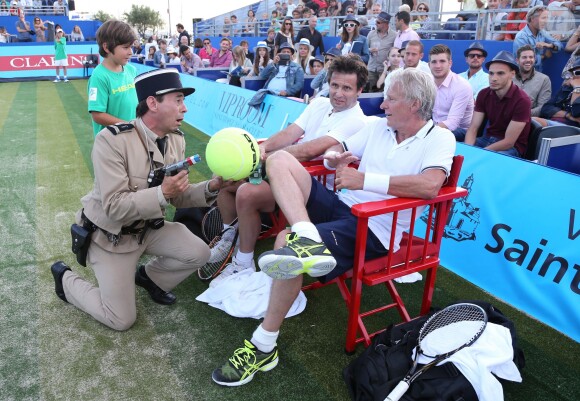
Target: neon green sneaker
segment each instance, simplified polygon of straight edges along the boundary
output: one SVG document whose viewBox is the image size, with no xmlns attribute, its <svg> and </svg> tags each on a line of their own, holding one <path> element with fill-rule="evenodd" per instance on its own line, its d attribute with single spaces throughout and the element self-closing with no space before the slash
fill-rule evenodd
<svg viewBox="0 0 580 401">
<path fill-rule="evenodd" d="M 260 351 L 248 340 L 244 340 L 244 347 L 236 349 L 232 357 L 220 368 L 213 371 L 212 375 L 212 379 L 215 383 L 226 386 L 241 386 L 251 381 L 255 373 L 259 371 L 269 371 L 278 365 L 278 354 L 276 346 L 270 353 L 264 353 Z"/>
<path fill-rule="evenodd" d="M 313 277 L 318 277 L 326 275 L 336 267 L 336 260 L 323 242 L 316 242 L 307 238 L 300 237 L 295 233 L 291 233 L 286 236 L 287 245 L 281 248 L 263 253 L 257 260 L 261 270 L 269 276 L 275 279 L 290 279 L 299 275 L 305 273 Z"/>
</svg>

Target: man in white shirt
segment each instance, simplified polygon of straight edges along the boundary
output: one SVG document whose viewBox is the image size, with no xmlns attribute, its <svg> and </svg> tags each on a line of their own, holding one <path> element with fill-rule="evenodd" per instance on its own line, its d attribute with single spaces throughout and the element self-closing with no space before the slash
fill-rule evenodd
<svg viewBox="0 0 580 401">
<path fill-rule="evenodd" d="M 329 148 L 325 153 L 325 165 L 336 170 L 337 192 L 327 190 L 307 172 L 291 154 L 281 150 L 270 157 L 268 168 L 273 195 L 292 228 L 279 234 L 273 251 L 263 253 L 258 260 L 261 270 L 274 278 L 267 312 L 263 321 L 254 332 L 250 340 L 245 340 L 243 347 L 234 351 L 234 356 L 211 374 L 214 382 L 226 386 L 238 386 L 249 382 L 257 371 L 267 372 L 279 363 L 277 343 L 280 328 L 288 311 L 302 288 L 304 272 L 325 282 L 349 270 L 353 266 L 357 219 L 350 211 L 352 204 L 401 197 L 412 197 L 430 199 L 436 195 L 449 174 L 456 145 L 455 139 L 449 130 L 436 126 L 430 118 L 435 98 L 436 89 L 431 77 L 415 68 L 393 71 L 392 82 L 382 107 L 386 114 L 386 119 L 377 119 L 343 142 Z M 388 254 L 392 214 L 370 218 L 366 253 L 369 259 Z M 411 211 L 399 214 L 393 253 L 397 251 L 402 233 L 411 225 Z M 357 159 L 361 161 L 358 170 L 348 167 L 348 163 Z M 423 208 L 417 211 L 416 217 L 420 216 Z"/>
<path fill-rule="evenodd" d="M 411 68 L 415 68 L 421 70 L 431 76 L 431 71 L 428 63 L 422 61 L 424 54 L 424 47 L 421 41 L 415 40 L 411 40 L 402 44 L 402 48 L 398 51 L 403 54 L 404 69 Z M 387 95 L 388 88 L 390 84 L 390 73 L 386 78 L 384 84 L 384 95 Z"/>
<path fill-rule="evenodd" d="M 328 148 L 344 141 L 363 127 L 367 120 L 357 100 L 368 80 L 368 72 L 365 64 L 350 57 L 336 57 L 329 68 L 328 75 L 330 90 L 328 98 L 315 98 L 295 122 L 260 144 L 260 152 L 263 166 L 273 152 L 283 149 L 299 161 L 306 161 L 318 157 Z M 268 182 L 263 181 L 258 184 L 244 183 L 227 191 L 220 192 L 218 204 L 224 223 L 232 223 L 238 216 L 239 238 L 239 248 L 231 263 L 211 284 L 213 286 L 233 274 L 248 268 L 255 269 L 253 254 L 255 243 L 260 231 L 260 213 L 274 212 L 276 205 Z M 213 247 L 210 262 L 221 259 L 231 246 L 236 228 L 226 224 L 220 242 Z"/>
</svg>

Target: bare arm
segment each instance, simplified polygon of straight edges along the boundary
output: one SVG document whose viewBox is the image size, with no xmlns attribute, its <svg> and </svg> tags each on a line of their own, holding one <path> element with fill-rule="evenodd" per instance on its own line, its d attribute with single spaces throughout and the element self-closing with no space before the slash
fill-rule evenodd
<svg viewBox="0 0 580 401">
<path fill-rule="evenodd" d="M 385 177 L 385 180 L 389 179 L 388 194 L 398 197 L 405 197 L 425 199 L 431 199 L 435 197 L 446 180 L 446 175 L 444 171 L 439 169 L 429 169 L 419 174 L 411 175 Z M 336 179 L 337 189 L 347 188 L 353 190 L 360 190 L 364 189 L 365 173 L 349 167 L 338 169 Z"/>
<path fill-rule="evenodd" d="M 466 133 L 464 143 L 470 145 L 474 145 L 476 140 L 477 134 L 478 131 L 485 118 L 485 113 L 479 112 L 474 112 L 470 126 Z"/>
<path fill-rule="evenodd" d="M 91 114 L 93 121 L 98 124 L 105 126 L 112 125 L 121 122 L 125 122 L 125 120 L 123 120 L 104 112 L 100 112 L 92 111 Z"/>
<path fill-rule="evenodd" d="M 525 127 L 526 123 L 522 122 L 511 121 L 507 128 L 505 134 L 504 139 L 498 141 L 486 147 L 486 149 L 495 151 L 506 150 L 512 148 L 515 144 L 520 135 Z"/>
<path fill-rule="evenodd" d="M 304 130 L 296 124 L 294 123 L 289 126 L 275 134 L 260 145 L 261 153 L 261 158 L 264 160 L 272 153 L 278 150 L 286 147 L 297 141 L 304 133 Z"/>
<path fill-rule="evenodd" d="M 285 150 L 294 156 L 297 160 L 301 161 L 305 161 L 310 160 L 316 157 L 321 155 L 328 149 L 334 146 L 334 145 L 338 145 L 338 141 L 334 138 L 325 135 L 325 136 L 303 143 L 288 146 Z"/>
</svg>

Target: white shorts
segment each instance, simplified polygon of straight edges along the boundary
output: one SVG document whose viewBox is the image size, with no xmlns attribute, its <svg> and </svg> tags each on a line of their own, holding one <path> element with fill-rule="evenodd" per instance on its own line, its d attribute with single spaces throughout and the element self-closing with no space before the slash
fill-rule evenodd
<svg viewBox="0 0 580 401">
<path fill-rule="evenodd" d="M 58 67 L 68 67 L 68 60 L 66 59 L 63 59 L 59 60 L 54 60 L 53 65 L 53 66 Z"/>
</svg>

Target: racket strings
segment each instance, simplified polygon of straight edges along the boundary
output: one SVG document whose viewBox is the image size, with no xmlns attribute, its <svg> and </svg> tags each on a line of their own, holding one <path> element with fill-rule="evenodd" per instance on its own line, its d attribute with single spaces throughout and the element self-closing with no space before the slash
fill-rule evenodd
<svg viewBox="0 0 580 401">
<path fill-rule="evenodd" d="M 445 309 L 434 315 L 427 321 L 420 331 L 419 336 L 419 346 L 423 355 L 430 357 L 434 357 L 448 353 L 473 343 L 481 334 L 485 328 L 487 321 L 487 317 L 484 310 L 476 305 L 470 304 L 459 304 Z"/>
</svg>

